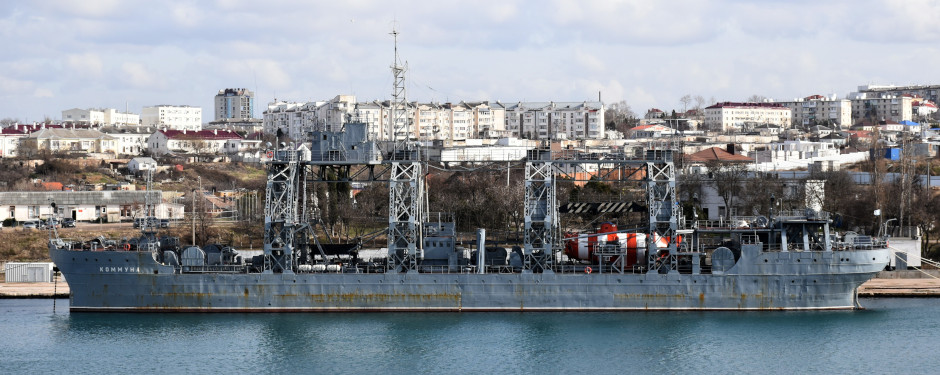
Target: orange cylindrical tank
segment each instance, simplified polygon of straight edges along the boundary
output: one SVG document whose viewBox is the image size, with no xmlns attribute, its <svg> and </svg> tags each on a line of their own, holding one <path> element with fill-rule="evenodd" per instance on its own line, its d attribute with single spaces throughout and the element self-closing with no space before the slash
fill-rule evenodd
<svg viewBox="0 0 940 375">
<path fill-rule="evenodd" d="M 598 261 L 598 257 L 595 253 L 599 246 L 610 245 L 616 245 L 626 250 L 627 256 L 627 266 L 631 266 L 635 264 L 640 260 L 645 258 L 646 250 L 646 241 L 647 235 L 642 233 L 613 233 L 617 231 L 617 226 L 612 223 L 603 223 L 596 235 L 580 236 L 575 233 L 565 233 L 565 253 L 570 259 Z M 615 256 L 604 260 L 610 264 L 618 260 L 619 256 Z"/>
</svg>

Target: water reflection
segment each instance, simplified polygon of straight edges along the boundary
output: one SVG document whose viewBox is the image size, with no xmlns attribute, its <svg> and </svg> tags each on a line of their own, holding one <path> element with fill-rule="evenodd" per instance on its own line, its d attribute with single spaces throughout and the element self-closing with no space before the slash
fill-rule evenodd
<svg viewBox="0 0 940 375">
<path fill-rule="evenodd" d="M 933 345 L 933 334 L 940 326 L 940 318 L 933 313 L 940 304 L 940 300 L 865 300 L 866 311 L 805 312 L 497 313 L 364 314 L 354 313 L 316 314 L 110 314 L 62 312 L 62 303 L 54 315 L 48 300 L 0 300 L 0 345 L 5 373 L 40 372 L 167 372 L 462 373 L 621 373 L 629 371 L 683 373 L 741 373 L 839 372 L 880 372 L 901 354 L 911 366 L 932 364 L 931 351 L 921 349 Z"/>
</svg>

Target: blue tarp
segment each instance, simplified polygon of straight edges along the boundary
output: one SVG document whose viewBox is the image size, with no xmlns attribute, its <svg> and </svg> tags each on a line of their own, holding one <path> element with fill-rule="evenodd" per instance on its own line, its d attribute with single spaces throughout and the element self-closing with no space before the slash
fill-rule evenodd
<svg viewBox="0 0 940 375">
<path fill-rule="evenodd" d="M 907 120 L 902 120 L 904 121 L 900 121 L 899 124 L 911 126 L 919 126 L 920 124 Z"/>
</svg>

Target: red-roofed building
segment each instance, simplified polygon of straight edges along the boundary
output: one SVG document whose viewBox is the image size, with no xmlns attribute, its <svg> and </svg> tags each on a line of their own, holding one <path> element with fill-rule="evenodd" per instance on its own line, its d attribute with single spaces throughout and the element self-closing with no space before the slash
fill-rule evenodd
<svg viewBox="0 0 940 375">
<path fill-rule="evenodd" d="M 764 124 L 770 124 L 780 126 L 784 128 L 790 128 L 792 110 L 785 106 L 775 103 L 727 102 L 721 102 L 705 108 L 704 113 L 705 119 L 704 128 L 723 131 L 748 129 Z"/>
<path fill-rule="evenodd" d="M 938 108 L 936 104 L 928 100 L 916 100 L 912 102 L 912 111 L 915 115 L 925 117 L 930 116 L 937 112 Z"/>
<path fill-rule="evenodd" d="M 744 163 L 754 162 L 754 159 L 743 155 L 728 152 L 727 150 L 719 147 L 713 147 L 685 156 L 685 161 L 689 163 L 704 163 L 712 161 Z"/>
<path fill-rule="evenodd" d="M 225 143 L 231 140 L 242 140 L 241 136 L 234 132 L 229 130 L 204 130 L 198 131 L 176 130 L 161 130 L 151 135 L 148 139 L 148 147 L 153 155 L 162 155 L 170 153 L 185 154 L 220 154 L 225 152 Z"/>
<path fill-rule="evenodd" d="M 663 118 L 665 117 L 665 113 L 661 110 L 656 108 L 653 108 L 649 109 L 645 116 L 646 119 L 654 119 Z"/>
</svg>

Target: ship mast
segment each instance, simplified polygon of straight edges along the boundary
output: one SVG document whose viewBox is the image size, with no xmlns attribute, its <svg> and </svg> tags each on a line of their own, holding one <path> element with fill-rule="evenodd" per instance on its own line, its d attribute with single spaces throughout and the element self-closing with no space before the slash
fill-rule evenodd
<svg viewBox="0 0 940 375">
<path fill-rule="evenodd" d="M 389 212 L 388 245 L 389 272 L 411 272 L 416 271 L 419 260 L 422 256 L 422 246 L 423 224 L 427 217 L 425 194 L 424 165 L 420 161 L 419 149 L 410 141 L 411 125 L 405 93 L 404 76 L 408 64 L 400 65 L 397 44 L 398 31 L 393 28 L 391 34 L 394 39 L 394 61 L 391 67 L 394 76 L 393 97 L 390 107 L 391 133 L 389 139 L 394 146 L 392 147 L 389 183 Z"/>
</svg>

